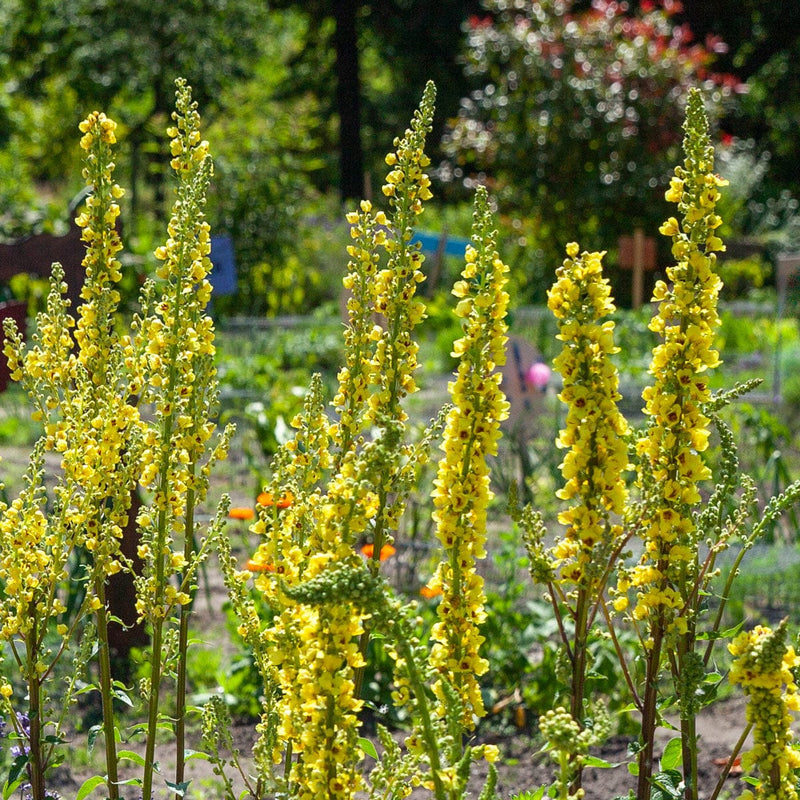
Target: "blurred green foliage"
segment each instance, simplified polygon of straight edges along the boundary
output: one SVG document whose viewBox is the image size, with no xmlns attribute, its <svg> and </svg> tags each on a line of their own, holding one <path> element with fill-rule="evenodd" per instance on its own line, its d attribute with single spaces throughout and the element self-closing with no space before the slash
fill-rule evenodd
<svg viewBox="0 0 800 800">
<path fill-rule="evenodd" d="M 464 101 L 445 141 L 451 159 L 449 176 L 466 184 L 488 181 L 502 208 L 519 217 L 520 231 L 532 246 L 527 285 L 520 287 L 529 300 L 541 301 L 567 241 L 578 240 L 586 249 L 598 249 L 638 226 L 654 232 L 666 213 L 662 194 L 680 143 L 683 102 L 691 85 L 702 85 L 712 118 L 719 112 L 723 100 L 730 96 L 737 81 L 708 73 L 715 54 L 701 44 L 688 45 L 686 33 L 672 18 L 669 11 L 652 3 L 631 14 L 625 4 L 597 0 L 588 10 L 569 0 L 517 2 L 486 0 L 487 16 L 471 20 L 468 36 L 467 71 L 479 87 Z"/>
</svg>

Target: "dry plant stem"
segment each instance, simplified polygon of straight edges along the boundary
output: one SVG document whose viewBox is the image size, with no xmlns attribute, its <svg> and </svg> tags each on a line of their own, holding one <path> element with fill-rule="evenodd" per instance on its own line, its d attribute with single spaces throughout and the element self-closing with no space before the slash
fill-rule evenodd
<svg viewBox="0 0 800 800">
<path fill-rule="evenodd" d="M 95 583 L 95 593 L 100 603 L 96 613 L 97 636 L 98 642 L 98 658 L 100 670 L 100 685 L 103 720 L 104 746 L 105 751 L 108 800 L 115 800 L 119 799 L 118 770 L 115 729 L 115 719 L 113 705 L 113 695 L 108 634 L 108 617 L 106 608 L 105 587 L 103 578 L 98 578 Z"/>
</svg>

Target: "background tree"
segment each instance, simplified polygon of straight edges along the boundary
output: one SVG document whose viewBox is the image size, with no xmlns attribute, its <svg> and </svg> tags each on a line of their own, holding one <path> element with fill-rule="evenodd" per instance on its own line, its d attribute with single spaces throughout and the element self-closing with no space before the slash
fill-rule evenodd
<svg viewBox="0 0 800 800">
<path fill-rule="evenodd" d="M 130 0 L 124 3 L 108 3 L 103 0 L 73 0 L 67 4 L 54 0 L 5 0 L 6 75 L 13 80 L 14 93 L 41 100 L 54 94 L 54 83 L 68 89 L 73 101 L 60 136 L 51 136 L 51 145 L 73 138 L 73 130 L 91 104 L 105 109 L 127 129 L 124 139 L 128 146 L 130 199 L 135 215 L 143 183 L 151 187 L 156 213 L 163 213 L 164 188 L 162 169 L 165 144 L 164 132 L 174 100 L 174 79 L 179 76 L 190 76 L 195 98 L 208 118 L 226 111 L 227 89 L 252 75 L 251 65 L 260 47 L 259 33 L 267 12 L 264 4 L 243 0 L 178 0 L 155 4 L 146 0 Z"/>
<path fill-rule="evenodd" d="M 732 14 L 729 0 L 684 0 L 681 16 L 701 39 L 709 35 L 720 36 L 730 46 L 718 59 L 719 68 L 733 72 L 748 85 L 748 91 L 721 122 L 723 130 L 741 139 L 752 139 L 761 153 L 768 151 L 771 155 L 767 168 L 766 183 L 770 190 L 790 189 L 795 196 L 800 196 L 800 171 L 796 168 L 800 158 L 800 141 L 796 134 L 797 120 L 800 116 L 800 20 L 796 4 L 788 0 L 740 0 Z"/>
<path fill-rule="evenodd" d="M 533 221 L 530 233 L 540 248 L 540 264 L 558 264 L 563 242 L 578 239 L 585 248 L 600 248 L 638 226 L 654 231 L 664 214 L 663 190 L 678 152 L 684 102 L 690 85 L 702 85 L 713 117 L 738 85 L 734 77 L 710 74 L 715 42 L 694 44 L 688 28 L 675 23 L 676 4 L 644 4 L 635 14 L 614 0 L 596 0 L 588 10 L 569 0 L 512 3 L 505 0 L 486 0 L 484 17 L 472 17 L 467 44 L 468 72 L 481 86 L 465 99 L 445 142 L 454 177 L 469 181 L 477 179 L 489 181 L 502 205 Z M 541 272 L 531 271 L 531 284 L 523 288 L 529 297 L 539 299 L 546 283 Z"/>
<path fill-rule="evenodd" d="M 303 15 L 308 23 L 299 48 L 289 60 L 290 72 L 279 96 L 289 99 L 311 92 L 329 109 L 329 115 L 339 121 L 335 130 L 328 130 L 327 154 L 338 153 L 338 166 L 330 162 L 330 170 L 319 176 L 338 183 L 342 199 L 363 196 L 365 175 L 381 174 L 384 145 L 406 124 L 417 105 L 428 79 L 437 84 L 437 112 L 431 140 L 438 143 L 447 118 L 455 113 L 468 85 L 459 58 L 463 24 L 480 6 L 479 0 L 440 0 L 435 4 L 422 0 L 275 0 L 272 8 L 290 8 Z"/>
</svg>

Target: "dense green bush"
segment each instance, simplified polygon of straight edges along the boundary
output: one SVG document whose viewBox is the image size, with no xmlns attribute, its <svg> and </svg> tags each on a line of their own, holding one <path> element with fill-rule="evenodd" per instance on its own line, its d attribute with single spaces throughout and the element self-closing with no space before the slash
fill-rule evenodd
<svg viewBox="0 0 800 800">
<path fill-rule="evenodd" d="M 702 84 L 712 117 L 737 82 L 708 73 L 714 54 L 706 45 L 690 44 L 688 31 L 674 22 L 675 5 L 644 4 L 634 13 L 621 3 L 599 0 L 586 12 L 574 0 L 552 0 L 547 2 L 488 0 L 486 17 L 471 19 L 467 50 L 467 71 L 480 87 L 465 99 L 445 143 L 451 157 L 451 178 L 464 181 L 489 180 L 501 203 L 520 218 L 521 235 L 529 240 L 526 296 L 541 300 L 563 243 L 576 238 L 589 247 L 606 246 L 638 225 L 654 231 L 664 214 L 663 189 L 678 153 L 683 106 L 689 86 Z"/>
</svg>

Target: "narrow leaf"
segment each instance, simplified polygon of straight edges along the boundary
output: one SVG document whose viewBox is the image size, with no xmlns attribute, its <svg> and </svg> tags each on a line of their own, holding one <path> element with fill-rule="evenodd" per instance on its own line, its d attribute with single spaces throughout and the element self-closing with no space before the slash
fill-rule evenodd
<svg viewBox="0 0 800 800">
<path fill-rule="evenodd" d="M 377 761 L 378 759 L 378 755 L 375 747 L 372 741 L 368 739 L 363 737 L 359 737 L 358 744 L 365 754 L 370 756 Z"/>
<path fill-rule="evenodd" d="M 81 786 L 76 796 L 75 800 L 82 800 L 91 794 L 96 787 L 105 784 L 105 778 L 101 776 L 93 776 L 85 781 Z"/>
</svg>

